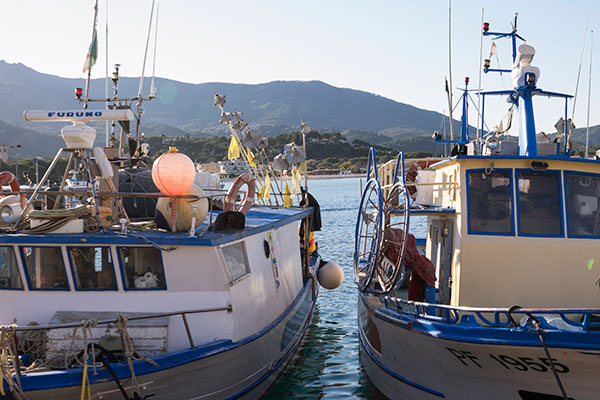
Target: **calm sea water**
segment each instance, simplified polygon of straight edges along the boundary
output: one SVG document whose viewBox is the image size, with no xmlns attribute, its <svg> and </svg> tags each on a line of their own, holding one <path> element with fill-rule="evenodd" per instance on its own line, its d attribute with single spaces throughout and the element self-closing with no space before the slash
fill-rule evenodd
<svg viewBox="0 0 600 400">
<path fill-rule="evenodd" d="M 320 248 L 319 252 L 324 260 L 333 261 L 341 265 L 345 275 L 343 284 L 337 289 L 330 291 L 321 288 L 312 323 L 295 363 L 276 384 L 265 398 L 270 400 L 283 399 L 383 399 L 364 374 L 359 363 L 359 347 L 357 325 L 357 291 L 353 281 L 352 260 L 353 256 L 355 223 L 361 194 L 360 178 L 309 180 L 309 190 L 320 203 L 323 226 L 321 231 L 314 234 Z M 417 234 L 425 231 L 423 220 L 411 219 L 411 232 Z"/>
</svg>

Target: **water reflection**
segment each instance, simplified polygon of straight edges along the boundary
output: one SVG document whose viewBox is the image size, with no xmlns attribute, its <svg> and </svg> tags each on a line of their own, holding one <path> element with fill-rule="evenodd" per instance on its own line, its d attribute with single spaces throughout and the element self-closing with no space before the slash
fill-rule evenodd
<svg viewBox="0 0 600 400">
<path fill-rule="evenodd" d="M 291 398 L 298 399 L 385 399 L 367 378 L 360 366 L 357 318 L 357 294 L 353 279 L 352 262 L 354 247 L 354 235 L 357 212 L 360 200 L 360 183 L 358 178 L 309 180 L 309 190 L 320 203 L 323 223 L 322 231 L 314 233 L 319 246 L 319 252 L 324 259 L 336 262 L 341 266 L 345 274 L 344 281 L 338 290 L 329 291 L 321 288 L 312 323 L 295 363 L 276 384 L 265 398 L 270 400 Z M 425 219 L 411 218 L 412 232 L 419 237 L 425 233 Z"/>
</svg>

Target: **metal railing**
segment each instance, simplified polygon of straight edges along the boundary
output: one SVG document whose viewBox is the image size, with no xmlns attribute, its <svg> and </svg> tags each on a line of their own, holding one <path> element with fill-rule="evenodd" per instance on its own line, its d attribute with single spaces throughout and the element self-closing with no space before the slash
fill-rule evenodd
<svg viewBox="0 0 600 400">
<path fill-rule="evenodd" d="M 232 305 L 228 305 L 223 307 L 219 307 L 189 310 L 149 314 L 149 315 L 127 317 L 127 320 L 130 321 L 168 317 L 177 315 L 181 315 L 186 331 L 190 347 L 195 347 L 193 339 L 186 315 L 191 314 L 205 313 L 210 312 L 225 311 L 229 313 L 233 311 Z M 42 325 L 20 326 L 15 327 L 14 331 L 19 332 L 28 331 L 47 330 L 69 328 L 73 328 L 82 326 L 82 322 L 72 322 L 68 323 Z M 94 321 L 94 325 L 103 325 L 114 324 L 118 322 L 119 318 L 113 318 L 104 320 Z"/>
<path fill-rule="evenodd" d="M 541 316 L 559 316 L 567 325 L 584 330 L 600 330 L 600 310 L 593 308 L 523 308 L 516 306 L 509 308 L 464 307 L 411 301 L 391 296 L 384 296 L 383 300 L 385 307 L 394 308 L 412 316 L 436 322 L 454 325 L 469 324 L 477 323 L 485 327 L 506 328 L 519 326 L 512 316 L 516 314 L 524 316 L 532 315 Z M 544 329 L 559 329 L 542 319 L 541 323 Z M 403 307 L 414 307 L 413 311 Z M 592 318 L 597 315 L 599 318 Z"/>
</svg>

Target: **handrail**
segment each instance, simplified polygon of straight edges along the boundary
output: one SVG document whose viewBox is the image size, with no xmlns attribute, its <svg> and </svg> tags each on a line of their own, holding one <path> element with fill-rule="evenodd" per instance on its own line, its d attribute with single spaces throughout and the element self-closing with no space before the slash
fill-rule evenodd
<svg viewBox="0 0 600 400">
<path fill-rule="evenodd" d="M 512 325 L 511 314 L 557 315 L 566 323 L 572 326 L 586 330 L 592 328 L 600 328 L 600 322 L 594 322 L 590 321 L 590 316 L 594 314 L 600 314 L 600 308 L 514 308 L 477 307 L 455 306 L 412 301 L 390 296 L 383 297 L 385 307 L 395 306 L 398 309 L 402 309 L 401 304 L 415 307 L 415 313 L 405 311 L 410 314 L 426 319 L 448 324 L 462 324 L 461 316 L 467 315 L 471 315 L 484 324 L 493 327 L 502 327 L 507 328 Z M 575 321 L 566 315 L 583 315 L 582 321 Z M 546 322 L 542 320 L 542 324 L 545 329 L 557 329 Z M 493 317 L 493 321 L 488 318 L 485 314 L 491 314 Z"/>
<path fill-rule="evenodd" d="M 191 347 L 195 347 L 195 346 L 187 320 L 186 314 L 191 314 L 222 311 L 226 311 L 229 313 L 233 311 L 232 304 L 226 305 L 228 306 L 201 309 L 187 310 L 153 314 L 141 316 L 127 317 L 128 321 L 140 320 L 157 318 L 170 316 L 181 315 L 185 327 L 189 342 Z M 21 331 L 28 331 L 47 330 L 69 328 L 73 328 L 81 326 L 83 322 L 74 322 L 68 323 L 43 325 L 23 326 L 17 326 L 13 329 L 18 332 Z M 102 320 L 94 322 L 97 325 L 102 325 L 115 323 L 119 320 L 115 317 L 114 319 Z"/>
</svg>

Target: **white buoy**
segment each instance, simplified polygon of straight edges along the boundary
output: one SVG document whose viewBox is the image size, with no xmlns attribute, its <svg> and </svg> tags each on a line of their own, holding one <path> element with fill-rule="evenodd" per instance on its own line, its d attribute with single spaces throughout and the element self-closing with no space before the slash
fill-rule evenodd
<svg viewBox="0 0 600 400">
<path fill-rule="evenodd" d="M 331 290 L 339 287 L 343 281 L 344 277 L 343 271 L 341 267 L 335 263 L 331 262 L 327 262 L 318 269 L 317 276 L 319 283 L 323 288 Z"/>
</svg>

